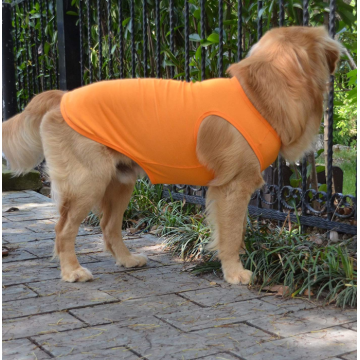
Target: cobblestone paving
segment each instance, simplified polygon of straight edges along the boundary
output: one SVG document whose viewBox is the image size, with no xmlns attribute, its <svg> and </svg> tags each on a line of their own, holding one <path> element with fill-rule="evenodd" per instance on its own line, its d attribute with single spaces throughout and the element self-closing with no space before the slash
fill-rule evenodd
<svg viewBox="0 0 360 360">
<path fill-rule="evenodd" d="M 182 263 L 163 251 L 160 239 L 150 235 L 126 236 L 126 244 L 134 252 L 146 253 L 149 259 L 147 268 L 131 270 L 116 266 L 111 256 L 103 252 L 100 229 L 82 227 L 79 232 L 76 247 L 80 262 L 94 273 L 94 282 L 67 284 L 60 281 L 60 270 L 57 260 L 52 260 L 52 252 L 55 238 L 54 227 L 57 217 L 55 208 L 48 198 L 31 191 L 3 192 L 3 245 L 9 249 L 9 255 L 3 258 L 3 359 L 16 360 L 61 358 L 63 360 L 112 359 L 137 360 L 197 359 L 290 360 L 313 359 L 356 360 L 356 335 L 357 327 L 355 310 L 341 310 L 329 307 L 323 308 L 304 299 L 285 300 L 250 290 L 244 286 L 232 286 L 211 275 L 196 277 L 185 271 Z"/>
</svg>

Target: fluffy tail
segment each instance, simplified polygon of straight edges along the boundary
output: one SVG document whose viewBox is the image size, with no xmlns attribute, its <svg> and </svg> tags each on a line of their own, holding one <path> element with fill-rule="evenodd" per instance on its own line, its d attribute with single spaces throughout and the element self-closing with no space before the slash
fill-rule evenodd
<svg viewBox="0 0 360 360">
<path fill-rule="evenodd" d="M 50 110 L 54 109 L 59 106 L 63 92 L 58 90 L 51 90 L 38 95 L 28 104 L 22 113 L 18 114 L 2 124 L 3 153 L 8 161 L 12 172 L 16 175 L 24 174 L 30 171 L 41 162 L 44 158 L 42 143 L 40 135 L 40 126 L 43 116 Z"/>
</svg>

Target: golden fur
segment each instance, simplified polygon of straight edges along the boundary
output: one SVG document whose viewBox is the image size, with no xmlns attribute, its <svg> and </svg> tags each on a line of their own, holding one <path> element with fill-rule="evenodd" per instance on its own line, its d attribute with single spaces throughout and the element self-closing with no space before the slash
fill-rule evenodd
<svg viewBox="0 0 360 360">
<path fill-rule="evenodd" d="M 92 278 L 91 272 L 80 266 L 75 253 L 75 239 L 80 224 L 94 206 L 100 206 L 103 213 L 101 224 L 106 249 L 112 253 L 118 265 L 127 267 L 144 266 L 147 260 L 144 255 L 131 254 L 123 243 L 121 229 L 123 214 L 128 204 L 137 176 L 143 173 L 141 168 L 126 156 L 82 136 L 70 128 L 63 119 L 59 109 L 59 105 L 63 91 L 49 91 L 35 97 L 24 111 L 3 124 L 3 151 L 15 175 L 27 172 L 41 161 L 45 155 L 52 184 L 52 192 L 60 213 L 60 218 L 55 228 L 56 232 L 55 252 L 60 258 L 62 277 L 65 281 L 86 281 Z M 279 134 L 282 142 L 281 153 L 288 160 L 295 161 L 311 148 L 312 141 L 318 131 L 322 115 L 323 94 L 326 90 L 329 75 L 334 72 L 340 53 L 340 45 L 329 37 L 324 28 L 291 27 L 270 30 L 252 49 L 248 58 L 228 68 L 229 75 L 237 77 L 249 99 Z M 200 162 L 215 171 L 215 179 L 210 182 L 206 200 L 209 221 L 213 229 L 213 241 L 210 247 L 218 252 L 225 279 L 231 283 L 249 283 L 251 272 L 243 269 L 239 256 L 245 231 L 247 206 L 252 193 L 263 185 L 258 159 L 242 135 L 228 122 L 218 116 L 209 116 L 200 125 L 196 152 Z"/>
</svg>

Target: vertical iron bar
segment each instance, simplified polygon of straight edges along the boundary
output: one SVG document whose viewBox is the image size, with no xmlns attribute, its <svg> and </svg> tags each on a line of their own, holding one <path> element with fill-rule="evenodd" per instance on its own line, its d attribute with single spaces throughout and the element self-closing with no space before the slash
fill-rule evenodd
<svg viewBox="0 0 360 360">
<path fill-rule="evenodd" d="M 309 4 L 309 0 L 303 0 L 303 26 L 308 26 L 309 24 L 309 10 L 308 8 Z"/>
<path fill-rule="evenodd" d="M 45 74 L 46 76 L 45 63 L 45 38 L 43 14 L 43 1 L 45 0 L 39 0 L 40 6 L 40 18 L 41 38 L 41 45 L 42 49 L 41 53 L 42 57 L 41 58 L 42 78 L 42 91 L 46 90 L 46 79 Z"/>
<path fill-rule="evenodd" d="M 49 26 L 49 0 L 45 0 L 45 21 L 48 26 Z M 52 83 L 53 73 L 51 64 L 50 63 L 49 74 L 49 89 L 51 89 L 53 88 Z M 46 35 L 45 33 L 46 39 L 46 40 L 50 46 L 51 40 L 49 42 L 49 37 L 48 32 Z"/>
<path fill-rule="evenodd" d="M 80 59 L 79 28 L 77 25 L 77 17 L 69 14 L 69 12 L 77 11 L 77 8 L 73 5 L 71 0 L 57 0 L 57 23 L 58 35 L 59 57 L 60 82 L 59 85 L 60 90 L 71 90 L 81 86 L 81 75 L 79 59 Z"/>
<path fill-rule="evenodd" d="M 35 94 L 36 90 L 36 75 L 34 72 L 34 66 L 35 62 L 33 45 L 34 34 L 33 29 L 30 25 L 29 27 L 30 31 L 30 47 L 31 61 L 31 65 L 32 83 L 32 96 Z M 30 12 L 30 0 L 27 0 L 27 10 L 29 14 Z"/>
<path fill-rule="evenodd" d="M 83 78 L 84 74 L 83 52 L 83 23 L 82 4 L 82 0 L 79 0 L 79 28 L 80 48 L 80 72 L 81 80 L 80 78 L 81 84 L 82 87 L 84 84 Z"/>
<path fill-rule="evenodd" d="M 281 191 L 283 187 L 283 160 L 281 155 L 279 153 L 278 160 L 278 211 L 281 212 L 283 211 L 283 208 L 281 200 Z M 279 0 L 279 25 L 281 28 L 284 24 L 284 6 L 283 1 L 285 0 Z M 282 225 L 282 221 L 278 221 L 278 226 Z"/>
<path fill-rule="evenodd" d="M 262 36 L 262 15 L 260 15 L 260 12 L 262 8 L 262 1 L 258 1 L 258 15 L 257 32 L 257 40 L 259 41 Z"/>
<path fill-rule="evenodd" d="M 132 77 L 134 78 L 136 77 L 135 66 L 135 36 L 134 29 L 135 15 L 134 4 L 134 0 L 131 0 L 130 13 L 131 11 L 131 44 L 132 62 Z M 158 3 L 158 1 L 155 2 Z"/>
<path fill-rule="evenodd" d="M 302 207 L 302 216 L 306 216 L 305 195 L 307 184 L 307 165 L 306 156 L 304 156 L 302 160 L 302 170 L 301 174 L 302 178 L 302 203 L 301 201 Z M 309 15 L 308 6 L 309 0 L 303 0 L 303 26 L 308 26 L 309 20 Z M 303 225 L 301 231 L 303 232 L 305 231 L 305 227 Z"/>
<path fill-rule="evenodd" d="M 201 21 L 201 37 L 204 42 L 206 38 L 205 31 L 205 0 L 200 0 L 201 14 L 200 23 Z M 206 49 L 205 47 L 201 47 L 201 80 L 205 80 L 206 76 L 205 72 L 206 62 Z"/>
<path fill-rule="evenodd" d="M 2 78 L 3 100 L 3 112 L 4 116 L 3 120 L 7 120 L 16 114 L 17 110 L 16 88 L 15 77 L 15 72 L 14 49 L 13 44 L 12 29 L 11 4 L 7 3 L 2 3 Z"/>
<path fill-rule="evenodd" d="M 331 221 L 332 215 L 331 207 L 332 187 L 332 176 L 333 146 L 333 120 L 334 98 L 334 76 L 331 74 L 330 81 L 328 104 L 328 141 L 327 168 L 327 219 Z M 329 28 L 329 34 L 333 39 L 335 35 L 335 14 L 336 0 L 330 0 L 330 5 Z"/>
<path fill-rule="evenodd" d="M 108 26 L 108 42 L 109 62 L 109 76 L 111 80 L 114 76 L 113 68 L 113 64 L 112 47 L 111 28 L 111 2 L 112 1 L 108 0 L 107 5 Z"/>
<path fill-rule="evenodd" d="M 26 51 L 25 50 L 26 64 L 26 76 L 27 82 L 26 80 L 27 87 L 27 91 L 26 104 L 31 99 L 30 90 L 30 84 L 29 65 L 29 52 L 27 38 L 28 33 L 28 29 L 27 28 L 24 32 L 24 43 Z M 28 0 L 24 0 L 26 1 L 23 4 L 23 9 L 24 15 L 26 12 L 27 4 Z"/>
<path fill-rule="evenodd" d="M 239 62 L 242 58 L 242 0 L 238 0 L 238 12 L 237 17 L 238 15 L 237 28 L 237 61 Z"/>
<path fill-rule="evenodd" d="M 92 53 L 91 46 L 91 28 L 90 9 L 90 0 L 87 0 L 86 5 L 87 3 L 87 28 L 88 46 L 88 52 L 89 70 L 89 82 L 92 83 L 93 81 L 93 71 L 91 57 Z"/>
<path fill-rule="evenodd" d="M 58 57 L 57 44 L 55 44 L 54 48 L 55 66 L 55 88 L 58 89 L 59 87 L 59 74 L 58 61 Z M 53 10 L 53 15 L 56 16 L 56 7 L 55 0 L 52 0 Z M 57 30 L 57 24 L 55 20 L 54 23 L 54 30 Z"/>
<path fill-rule="evenodd" d="M 188 0 L 185 0 L 185 79 L 188 83 L 190 81 L 190 77 L 189 58 L 189 5 Z"/>
<path fill-rule="evenodd" d="M 34 32 L 34 39 L 35 47 L 34 51 L 35 55 L 35 62 L 36 76 L 37 82 L 36 80 L 37 89 L 37 93 L 41 92 L 40 91 L 40 80 L 38 55 L 39 45 L 38 47 L 37 34 L 35 29 Z M 35 0 L 33 0 L 33 9 L 35 6 Z M 34 22 L 36 22 L 36 19 L 34 19 Z"/>
<path fill-rule="evenodd" d="M 170 16 L 170 50 L 172 55 L 174 56 L 174 9 L 173 0 L 170 0 L 169 7 L 170 7 L 169 12 L 170 10 L 169 18 Z M 170 69 L 170 77 L 173 78 L 174 76 L 174 66 L 171 66 Z"/>
<path fill-rule="evenodd" d="M 99 60 L 98 79 L 99 81 L 102 80 L 102 38 L 101 19 L 100 4 L 100 0 L 97 0 L 97 11 L 98 29 L 98 33 L 99 51 Z"/>
<path fill-rule="evenodd" d="M 17 67 L 19 66 L 19 61 L 18 54 L 19 48 L 18 31 L 17 20 L 16 9 L 16 5 L 13 9 L 12 13 L 14 21 L 15 29 L 15 54 L 14 53 L 16 67 L 15 74 L 15 79 L 17 79 L 19 85 L 19 89 L 23 89 L 23 87 L 21 83 L 21 77 Z M 22 110 L 22 106 L 21 97 L 19 97 L 18 100 L 19 111 Z M 19 9 L 20 12 L 20 3 L 18 7 Z"/>
<path fill-rule="evenodd" d="M 155 0 L 155 12 L 156 32 L 156 77 L 159 78 L 161 77 L 161 73 L 160 60 L 161 62 L 160 55 L 160 11 L 159 7 L 160 3 L 160 0 Z"/>
<path fill-rule="evenodd" d="M 279 0 L 279 25 L 280 27 L 284 26 L 284 0 Z"/>
<path fill-rule="evenodd" d="M 219 0 L 219 50 L 218 69 L 219 77 L 222 77 L 223 75 L 223 0 Z"/>
<path fill-rule="evenodd" d="M 123 28 L 122 21 L 123 17 L 122 0 L 120 0 L 118 1 L 119 13 L 119 44 L 120 60 L 120 75 L 119 73 L 121 80 L 124 76 L 124 65 L 123 61 L 124 55 L 123 50 Z"/>
<path fill-rule="evenodd" d="M 147 49 L 148 45 L 147 30 L 147 0 L 143 0 L 143 53 L 144 73 L 144 77 L 147 77 Z M 171 14 L 170 16 L 170 33 L 171 31 Z M 170 0 L 170 5 L 172 1 L 173 0 Z"/>
</svg>

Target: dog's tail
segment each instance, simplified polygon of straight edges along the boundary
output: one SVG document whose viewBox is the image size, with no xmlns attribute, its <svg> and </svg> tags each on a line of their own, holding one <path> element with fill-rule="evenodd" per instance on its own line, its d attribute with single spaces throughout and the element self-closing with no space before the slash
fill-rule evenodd
<svg viewBox="0 0 360 360">
<path fill-rule="evenodd" d="M 40 125 L 44 115 L 49 111 L 59 106 L 63 92 L 58 90 L 51 90 L 38 95 L 27 105 L 23 112 L 16 115 L 7 121 L 3 122 L 2 127 L 3 153 L 8 161 L 12 172 L 16 175 L 24 174 L 30 171 L 41 162 L 44 158 L 42 143 L 40 133 Z"/>
</svg>

